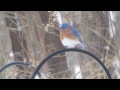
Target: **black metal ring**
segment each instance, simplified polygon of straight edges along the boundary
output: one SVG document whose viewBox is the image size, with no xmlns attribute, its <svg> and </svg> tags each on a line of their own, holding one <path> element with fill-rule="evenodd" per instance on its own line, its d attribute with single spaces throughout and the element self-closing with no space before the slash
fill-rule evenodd
<svg viewBox="0 0 120 90">
<path fill-rule="evenodd" d="M 22 74 L 24 74 L 24 72 L 20 72 L 16 77 L 16 79 L 19 79 Z"/>
<path fill-rule="evenodd" d="M 28 66 L 30 65 L 21 61 L 15 61 L 13 62 L 12 62 L 4 66 L 0 69 L 0 73 L 5 69 L 8 67 L 15 65 L 21 65 Z"/>
<path fill-rule="evenodd" d="M 21 65 L 29 67 L 30 65 L 21 61 L 15 61 L 13 62 L 12 62 L 4 66 L 0 69 L 0 73 L 7 68 L 14 65 Z M 24 73 L 22 72 L 20 73 L 16 76 L 16 79 L 19 79 L 19 76 Z M 39 77 L 41 76 L 40 72 L 37 73 Z"/>
<path fill-rule="evenodd" d="M 70 49 L 62 49 L 52 53 L 52 54 L 49 55 L 40 63 L 39 64 L 35 70 L 32 74 L 32 77 L 31 75 L 30 79 L 34 79 L 36 75 L 44 64 L 49 60 L 51 60 L 49 59 L 56 55 L 64 52 L 68 52 L 72 51 L 76 52 L 80 52 L 88 55 L 95 59 L 95 62 L 96 60 L 99 65 L 100 63 L 100 65 L 103 69 L 107 75 L 108 78 L 111 79 L 112 79 L 110 74 L 108 70 L 105 65 L 101 62 L 101 60 L 91 53 L 87 51 L 79 49 L 72 48 Z"/>
<path fill-rule="evenodd" d="M 22 72 L 18 73 L 18 75 L 16 77 L 16 79 L 20 79 L 20 77 L 23 73 L 24 75 L 24 72 Z M 38 74 L 37 74 L 40 79 L 41 75 L 39 71 Z"/>
</svg>

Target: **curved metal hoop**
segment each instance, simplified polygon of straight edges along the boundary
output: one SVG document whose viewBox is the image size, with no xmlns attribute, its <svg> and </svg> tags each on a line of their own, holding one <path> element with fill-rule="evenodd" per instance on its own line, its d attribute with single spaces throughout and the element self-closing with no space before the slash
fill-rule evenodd
<svg viewBox="0 0 120 90">
<path fill-rule="evenodd" d="M 30 79 L 34 79 L 37 74 L 43 65 L 49 60 L 51 60 L 49 59 L 56 55 L 64 52 L 71 52 L 69 51 L 80 52 L 86 54 L 91 57 L 94 58 L 94 59 L 103 69 L 107 75 L 108 78 L 111 79 L 112 79 L 110 74 L 108 70 L 105 65 L 101 62 L 101 60 L 91 53 L 87 51 L 79 49 L 72 48 L 70 49 L 62 49 L 52 53 L 52 54 L 49 55 L 40 63 L 39 64 L 32 74 L 32 77 L 31 75 Z"/>
<path fill-rule="evenodd" d="M 28 66 L 30 65 L 21 61 L 15 61 L 13 62 L 12 62 L 4 66 L 0 69 L 0 73 L 5 69 L 11 66 L 16 65 L 21 65 L 29 67 Z"/>
<path fill-rule="evenodd" d="M 30 65 L 21 61 L 15 61 L 13 62 L 12 62 L 4 66 L 0 69 L 0 73 L 7 68 L 11 66 L 17 65 L 21 65 L 24 66 L 29 67 Z M 19 73 L 16 77 L 16 79 L 19 79 L 20 75 L 24 73 L 23 72 Z M 40 73 L 39 72 L 37 73 L 40 78 Z"/>
</svg>

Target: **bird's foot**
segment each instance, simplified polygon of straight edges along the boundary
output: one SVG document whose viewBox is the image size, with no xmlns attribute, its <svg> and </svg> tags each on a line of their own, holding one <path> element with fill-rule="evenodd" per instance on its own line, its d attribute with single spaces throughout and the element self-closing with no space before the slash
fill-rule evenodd
<svg viewBox="0 0 120 90">
<path fill-rule="evenodd" d="M 76 45 L 75 48 L 76 49 L 80 49 L 80 45 Z"/>
</svg>

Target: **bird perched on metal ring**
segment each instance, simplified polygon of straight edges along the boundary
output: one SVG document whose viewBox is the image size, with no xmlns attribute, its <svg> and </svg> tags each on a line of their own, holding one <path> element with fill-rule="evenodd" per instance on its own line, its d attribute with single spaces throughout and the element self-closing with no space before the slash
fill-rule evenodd
<svg viewBox="0 0 120 90">
<path fill-rule="evenodd" d="M 82 40 L 80 36 L 76 30 L 69 24 L 67 23 L 63 23 L 60 27 L 60 39 L 64 47 L 65 45 L 65 48 L 84 48 L 84 45 Z"/>
</svg>

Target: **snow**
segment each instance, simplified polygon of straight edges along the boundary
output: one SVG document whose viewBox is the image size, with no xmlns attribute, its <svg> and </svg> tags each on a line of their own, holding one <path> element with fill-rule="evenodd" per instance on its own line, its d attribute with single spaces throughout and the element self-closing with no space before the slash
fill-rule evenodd
<svg viewBox="0 0 120 90">
<path fill-rule="evenodd" d="M 14 56 L 13 52 L 10 52 L 9 56 L 11 57 L 15 57 Z"/>
<path fill-rule="evenodd" d="M 75 78 L 78 79 L 82 79 L 82 75 L 81 70 L 79 66 L 75 65 L 74 67 L 75 71 L 75 75 L 76 73 Z"/>
<path fill-rule="evenodd" d="M 111 18 L 112 21 L 116 21 L 116 20 L 113 14 L 113 11 L 109 11 Z"/>
<path fill-rule="evenodd" d="M 41 75 L 41 77 L 39 77 L 37 74 L 34 79 L 42 79 L 40 78 L 45 79 L 48 79 L 44 73 L 40 73 Z"/>
<path fill-rule="evenodd" d="M 116 31 L 115 26 L 113 22 L 115 21 L 115 19 L 113 15 L 113 12 L 111 11 L 109 11 L 110 15 L 109 22 L 109 30 L 110 38 L 112 38 L 116 35 Z"/>
<path fill-rule="evenodd" d="M 113 65 L 115 68 L 115 72 L 117 76 L 118 79 L 120 79 L 120 71 L 119 73 L 120 65 L 120 60 L 118 60 L 117 58 L 113 61 Z"/>
<path fill-rule="evenodd" d="M 37 76 L 36 74 L 35 79 L 40 79 L 38 75 Z"/>
<path fill-rule="evenodd" d="M 59 11 L 55 11 L 55 16 L 56 14 L 57 21 L 59 25 L 59 28 L 61 26 L 62 22 L 62 17 L 60 12 Z"/>
<path fill-rule="evenodd" d="M 110 47 L 108 46 L 104 46 L 104 49 L 109 50 L 110 50 Z"/>
</svg>

